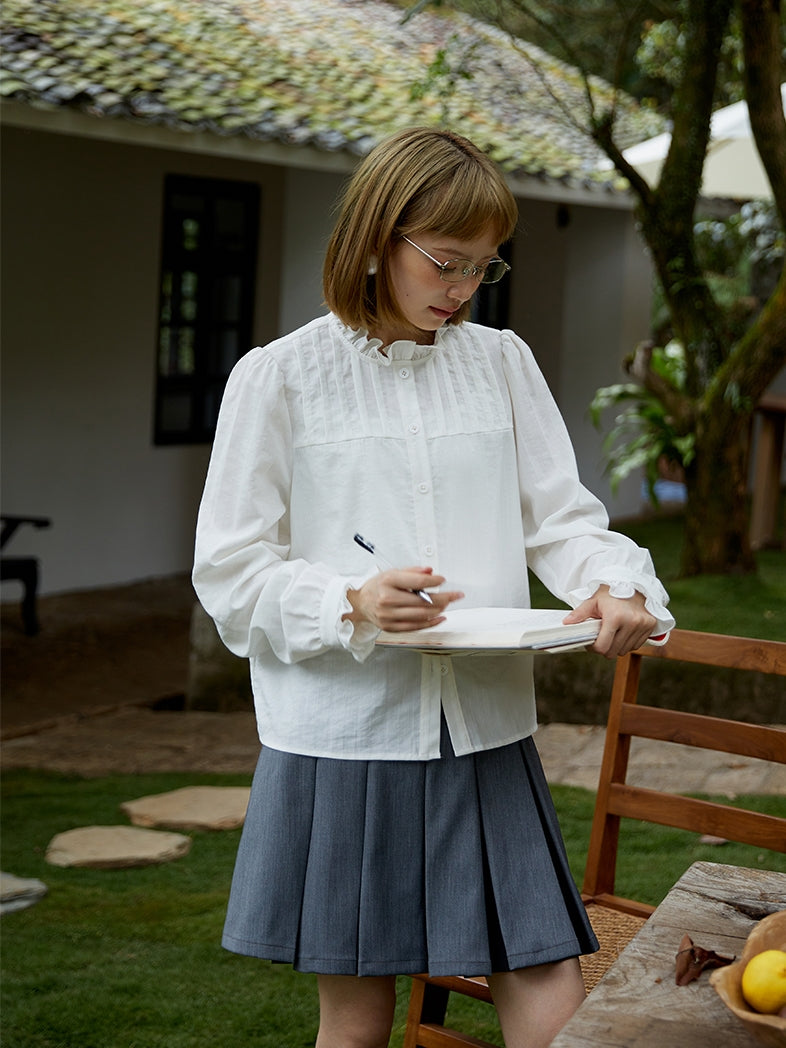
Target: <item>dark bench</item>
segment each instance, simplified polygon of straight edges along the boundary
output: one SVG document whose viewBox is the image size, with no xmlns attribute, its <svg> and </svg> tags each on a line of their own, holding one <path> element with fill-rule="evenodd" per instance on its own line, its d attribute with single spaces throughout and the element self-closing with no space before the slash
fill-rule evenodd
<svg viewBox="0 0 786 1048">
<path fill-rule="evenodd" d="M 37 613 L 38 561 L 35 557 L 26 557 L 0 557 L 0 581 L 20 581 L 24 588 L 21 606 L 22 619 L 25 631 L 29 636 L 39 633 L 39 625 Z M 4 515 L 0 517 L 0 549 L 3 549 L 20 526 L 28 524 L 36 528 L 45 528 L 51 525 L 51 519 L 42 517 Z"/>
</svg>

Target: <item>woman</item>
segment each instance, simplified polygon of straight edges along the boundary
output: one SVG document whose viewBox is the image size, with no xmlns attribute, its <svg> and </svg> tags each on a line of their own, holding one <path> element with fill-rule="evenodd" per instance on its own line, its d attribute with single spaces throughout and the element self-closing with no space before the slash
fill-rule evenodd
<svg viewBox="0 0 786 1048">
<path fill-rule="evenodd" d="M 397 973 L 484 974 L 489 980 L 508 1048 L 546 1046 L 584 997 L 577 955 L 598 948 L 567 866 L 558 826 L 532 738 L 536 725 L 531 656 L 453 658 L 374 647 L 379 630 L 414 630 L 441 622 L 449 605 L 529 607 L 528 566 L 573 609 L 565 621 L 603 620 L 594 650 L 613 659 L 674 625 L 647 552 L 608 530 L 604 509 L 579 481 L 567 432 L 529 349 L 516 335 L 468 323 L 470 300 L 481 282 L 501 280 L 508 268 L 497 253 L 517 225 L 516 203 L 496 167 L 468 141 L 447 131 L 418 128 L 399 133 L 373 150 L 351 179 L 326 256 L 323 285 L 330 313 L 240 360 L 227 384 L 199 518 L 193 583 L 229 649 L 249 658 L 262 749 L 235 870 L 224 937 L 226 948 L 318 973 L 321 1016 L 317 1048 L 376 1048 L 389 1042 Z M 396 569 L 380 571 L 352 538 L 356 531 L 379 544 Z"/>
</svg>

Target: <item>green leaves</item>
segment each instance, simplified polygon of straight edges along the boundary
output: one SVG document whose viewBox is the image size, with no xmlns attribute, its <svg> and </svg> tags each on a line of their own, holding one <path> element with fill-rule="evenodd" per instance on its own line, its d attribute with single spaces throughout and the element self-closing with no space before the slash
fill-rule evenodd
<svg viewBox="0 0 786 1048">
<path fill-rule="evenodd" d="M 657 505 L 656 483 L 664 466 L 688 467 L 695 454 L 695 437 L 693 433 L 681 432 L 660 397 L 640 383 L 620 383 L 598 389 L 590 405 L 589 412 L 592 424 L 601 429 L 602 414 L 610 408 L 624 406 L 614 418 L 613 424 L 602 445 L 611 487 L 615 492 L 622 481 L 632 473 L 640 470 L 644 472 L 651 500 Z M 652 371 L 676 391 L 683 392 L 685 387 L 686 367 L 684 349 L 673 340 L 666 347 L 656 347 L 652 352 L 649 365 Z"/>
</svg>

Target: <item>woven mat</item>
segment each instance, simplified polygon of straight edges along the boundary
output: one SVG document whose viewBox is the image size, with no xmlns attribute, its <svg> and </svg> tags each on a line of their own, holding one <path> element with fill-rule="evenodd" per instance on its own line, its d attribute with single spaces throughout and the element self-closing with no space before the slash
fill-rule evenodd
<svg viewBox="0 0 786 1048">
<path fill-rule="evenodd" d="M 579 957 L 586 990 L 590 992 L 645 922 L 644 918 L 623 913 L 590 903 L 587 907 L 587 913 L 600 945 L 599 952 Z"/>
</svg>

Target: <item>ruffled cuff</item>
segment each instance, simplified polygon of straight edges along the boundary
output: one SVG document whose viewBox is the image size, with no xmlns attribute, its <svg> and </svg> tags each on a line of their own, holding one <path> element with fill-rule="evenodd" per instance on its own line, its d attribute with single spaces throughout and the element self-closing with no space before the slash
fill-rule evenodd
<svg viewBox="0 0 786 1048">
<path fill-rule="evenodd" d="M 380 630 L 371 623 L 354 624 L 348 619 L 343 619 L 344 615 L 352 612 L 352 606 L 347 596 L 349 589 L 358 589 L 371 575 L 351 578 L 337 576 L 332 580 L 326 589 L 322 604 L 321 629 L 326 644 L 330 647 L 340 647 L 350 652 L 358 662 L 364 662 L 372 652 Z"/>
<path fill-rule="evenodd" d="M 637 590 L 645 597 L 645 608 L 656 620 L 656 626 L 648 642 L 656 646 L 662 646 L 667 642 L 669 633 L 676 625 L 674 618 L 667 609 L 668 595 L 658 579 L 653 577 L 632 579 L 628 577 L 615 579 L 609 577 L 590 580 L 588 585 L 572 591 L 568 595 L 568 601 L 574 608 L 587 599 L 593 596 L 600 585 L 608 585 L 610 596 L 621 599 L 630 599 Z"/>
</svg>

